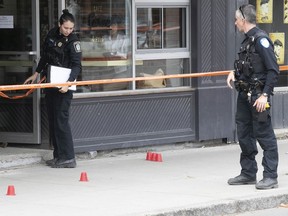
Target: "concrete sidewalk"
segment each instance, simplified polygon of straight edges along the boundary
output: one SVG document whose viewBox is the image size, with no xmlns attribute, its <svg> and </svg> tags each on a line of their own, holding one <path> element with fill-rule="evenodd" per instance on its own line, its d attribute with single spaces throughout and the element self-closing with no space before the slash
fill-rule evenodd
<svg viewBox="0 0 288 216">
<path fill-rule="evenodd" d="M 10 146 L 3 148 L 0 147 L 0 170 L 5 169 L 9 169 L 22 167 L 28 165 L 43 163 L 43 161 L 50 159 L 53 157 L 51 150 L 45 150 L 33 148 L 27 148 L 23 144 L 22 147 L 10 147 Z M 127 153 L 136 152 L 145 152 L 151 149 L 156 149 L 156 151 L 180 149 L 187 148 L 191 148 L 208 147 L 220 145 L 226 145 L 223 143 L 221 143 L 221 140 L 216 140 L 214 141 L 202 142 L 194 143 L 174 144 L 165 145 L 167 146 L 162 145 L 150 147 L 146 147 L 135 149 L 123 149 L 109 152 L 99 152 L 101 153 L 93 152 L 89 152 L 85 153 L 77 154 L 77 159 L 93 159 L 98 158 L 102 156 L 107 157 L 111 156 L 115 156 Z M 288 139 L 288 129 L 275 129 L 275 133 L 278 140 Z M 237 145 L 236 143 L 233 144 Z"/>
<path fill-rule="evenodd" d="M 207 216 L 225 215 L 253 210 L 277 207 L 282 203 L 288 203 L 288 153 L 287 140 L 279 140 L 279 155 L 280 159 L 279 170 L 279 188 L 265 191 L 256 190 L 254 185 L 238 186 L 229 186 L 227 182 L 228 178 L 238 175 L 240 171 L 239 158 L 240 149 L 237 144 L 205 148 L 167 150 L 159 152 L 162 156 L 164 162 L 154 162 L 145 160 L 147 153 L 131 153 L 101 157 L 91 160 L 78 160 L 78 166 L 74 169 L 52 169 L 40 163 L 16 169 L 8 169 L 0 171 L 0 215 L 43 216 L 58 215 L 80 216 L 87 215 L 107 216 L 184 215 Z M 260 148 L 257 158 L 259 166 L 258 181 L 262 178 L 262 168 L 261 164 L 262 152 Z M 5 196 L 8 185 L 14 185 L 16 192 L 16 196 Z M 85 182 L 79 181 L 81 172 L 87 172 L 89 181 Z"/>
</svg>

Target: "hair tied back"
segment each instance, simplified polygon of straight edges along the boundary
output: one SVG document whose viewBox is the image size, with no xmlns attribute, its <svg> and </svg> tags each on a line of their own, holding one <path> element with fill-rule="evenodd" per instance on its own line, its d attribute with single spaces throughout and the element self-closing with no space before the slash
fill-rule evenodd
<svg viewBox="0 0 288 216">
<path fill-rule="evenodd" d="M 70 14 L 68 10 L 69 9 L 65 9 L 61 11 L 63 12 L 61 13 L 66 14 Z"/>
</svg>

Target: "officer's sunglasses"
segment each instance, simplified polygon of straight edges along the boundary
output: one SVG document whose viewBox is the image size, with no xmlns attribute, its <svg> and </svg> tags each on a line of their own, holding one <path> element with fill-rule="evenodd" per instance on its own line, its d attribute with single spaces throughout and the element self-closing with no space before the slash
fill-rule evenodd
<svg viewBox="0 0 288 216">
<path fill-rule="evenodd" d="M 241 7 L 240 5 L 239 10 L 241 13 L 244 19 L 245 19 L 245 14 L 244 16 L 242 5 Z"/>
</svg>

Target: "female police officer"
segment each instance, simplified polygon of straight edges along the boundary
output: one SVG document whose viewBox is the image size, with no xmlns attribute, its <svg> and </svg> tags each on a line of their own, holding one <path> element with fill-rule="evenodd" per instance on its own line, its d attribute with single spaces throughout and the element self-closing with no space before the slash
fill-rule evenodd
<svg viewBox="0 0 288 216">
<path fill-rule="evenodd" d="M 80 42 L 77 36 L 73 32 L 75 20 L 72 14 L 66 9 L 65 9 L 59 20 L 59 26 L 50 30 L 46 37 L 41 54 L 41 58 L 37 67 L 36 72 L 25 81 L 24 84 L 32 82 L 33 83 L 36 79 L 39 73 L 47 74 L 48 65 L 52 65 L 70 68 L 71 70 L 70 76 L 67 82 L 74 81 L 77 77 L 81 70 L 81 53 Z M 52 142 L 54 148 L 53 155 L 53 159 L 46 161 L 46 164 L 54 168 L 72 168 L 76 167 L 76 163 L 71 130 L 69 123 L 69 110 L 73 93 L 69 88 L 69 86 L 64 86 L 60 88 L 53 88 L 45 89 L 45 95 L 49 123 L 49 127 L 50 135 L 49 133 L 50 142 Z"/>
<path fill-rule="evenodd" d="M 235 24 L 240 32 L 245 33 L 245 38 L 241 45 L 239 55 L 239 59 L 235 61 L 235 72 L 231 72 L 227 78 L 227 84 L 231 89 L 231 81 L 235 81 L 236 77 L 235 87 L 239 92 L 237 100 L 237 110 L 236 115 L 237 133 L 240 147 L 242 151 L 240 157 L 241 171 L 240 175 L 228 180 L 228 184 L 232 185 L 255 184 L 258 169 L 255 157 L 258 152 L 256 143 L 256 139 L 263 150 L 263 157 L 262 164 L 264 168 L 263 175 L 263 179 L 256 184 L 256 189 L 269 189 L 278 187 L 277 175 L 278 155 L 277 141 L 273 130 L 269 113 L 269 100 L 272 93 L 273 89 L 277 82 L 279 73 L 279 69 L 273 49 L 273 45 L 266 33 L 256 27 L 256 13 L 254 5 L 243 5 L 235 12 Z"/>
</svg>

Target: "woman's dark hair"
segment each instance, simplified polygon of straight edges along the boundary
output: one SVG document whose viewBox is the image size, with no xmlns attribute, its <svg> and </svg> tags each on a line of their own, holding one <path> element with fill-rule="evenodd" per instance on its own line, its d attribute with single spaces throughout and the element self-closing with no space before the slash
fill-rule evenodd
<svg viewBox="0 0 288 216">
<path fill-rule="evenodd" d="M 59 21 L 60 25 L 61 25 L 65 22 L 69 21 L 73 23 L 75 23 L 75 19 L 73 15 L 67 10 L 69 9 L 65 9 L 61 12 L 64 13 L 60 16 Z"/>
</svg>

